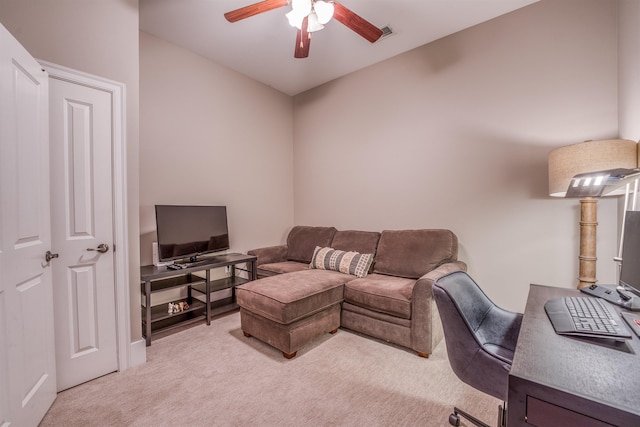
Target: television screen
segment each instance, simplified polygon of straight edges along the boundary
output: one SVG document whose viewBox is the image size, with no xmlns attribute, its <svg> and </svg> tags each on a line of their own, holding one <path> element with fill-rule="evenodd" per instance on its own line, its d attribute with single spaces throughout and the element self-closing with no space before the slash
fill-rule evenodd
<svg viewBox="0 0 640 427">
<path fill-rule="evenodd" d="M 626 211 L 625 224 L 623 235 L 622 264 L 620 274 L 620 280 L 621 284 L 632 290 L 640 296 L 640 211 Z"/>
<path fill-rule="evenodd" d="M 188 258 L 192 263 L 198 255 L 230 249 L 227 221 L 226 206 L 195 206 L 173 205 L 155 205 L 158 246 L 158 257 L 161 262 Z"/>
</svg>

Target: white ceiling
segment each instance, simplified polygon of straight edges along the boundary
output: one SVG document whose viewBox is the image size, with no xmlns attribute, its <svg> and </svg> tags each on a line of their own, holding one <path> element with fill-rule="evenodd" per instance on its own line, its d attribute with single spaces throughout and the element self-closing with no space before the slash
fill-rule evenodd
<svg viewBox="0 0 640 427">
<path fill-rule="evenodd" d="M 233 23 L 226 22 L 223 13 L 258 2 L 256 0 L 140 0 L 140 29 L 226 66 L 289 95 L 294 95 L 344 75 L 464 29 L 533 3 L 539 0 L 340 0 L 341 4 L 380 28 L 388 25 L 395 33 L 372 44 L 334 19 L 322 30 L 312 35 L 309 58 L 297 59 L 293 58 L 296 29 L 289 26 L 285 14 L 291 6 L 285 6 Z"/>
</svg>

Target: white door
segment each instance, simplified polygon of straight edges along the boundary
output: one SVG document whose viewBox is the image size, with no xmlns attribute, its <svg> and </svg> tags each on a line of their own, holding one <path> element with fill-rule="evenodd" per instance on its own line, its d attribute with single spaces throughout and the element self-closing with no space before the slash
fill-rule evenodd
<svg viewBox="0 0 640 427">
<path fill-rule="evenodd" d="M 51 265 L 57 261 L 45 262 L 45 253 L 51 249 L 49 200 L 49 186 L 47 74 L 41 67 L 4 27 L 0 24 L 0 425 L 37 426 L 56 397 L 56 390 Z"/>
<path fill-rule="evenodd" d="M 60 258 L 53 268 L 57 375 L 58 391 L 72 387 L 118 369 L 113 241 L 112 150 L 112 98 L 109 92 L 57 78 L 53 76 L 49 79 L 51 194 L 52 241 Z"/>
</svg>

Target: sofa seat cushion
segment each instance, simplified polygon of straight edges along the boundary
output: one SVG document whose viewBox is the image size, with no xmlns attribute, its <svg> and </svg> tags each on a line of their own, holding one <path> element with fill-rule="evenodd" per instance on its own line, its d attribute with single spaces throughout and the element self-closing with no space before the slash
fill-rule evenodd
<svg viewBox="0 0 640 427">
<path fill-rule="evenodd" d="M 371 310 L 358 306 L 349 303 L 345 301 L 342 304 L 343 317 L 345 312 L 350 312 L 362 319 L 373 320 L 400 326 L 407 329 L 411 328 L 411 319 L 407 319 L 392 315 Z M 362 330 L 364 326 L 363 324 L 360 328 L 350 328 L 357 330 Z M 367 324 L 367 321 L 363 322 Z"/>
<path fill-rule="evenodd" d="M 285 262 L 280 262 L 258 265 L 258 276 L 272 276 L 277 274 L 281 274 L 307 270 L 309 269 L 309 264 L 293 261 L 283 261 Z"/>
<path fill-rule="evenodd" d="M 371 310 L 407 319 L 411 319 L 411 299 L 412 293 L 416 280 L 412 279 L 376 274 L 371 274 L 363 278 L 357 278 L 345 284 L 344 295 L 345 302 Z"/>
<path fill-rule="evenodd" d="M 307 270 L 264 278 L 246 283 L 236 287 L 237 302 L 240 307 L 280 324 L 288 324 L 323 310 L 332 305 L 341 303 L 343 299 L 343 284 L 354 277 L 337 272 L 322 270 Z"/>
</svg>

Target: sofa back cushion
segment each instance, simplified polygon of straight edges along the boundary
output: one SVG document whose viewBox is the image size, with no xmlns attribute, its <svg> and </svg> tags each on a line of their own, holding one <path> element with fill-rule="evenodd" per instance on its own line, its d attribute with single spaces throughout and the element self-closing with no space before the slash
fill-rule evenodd
<svg viewBox="0 0 640 427">
<path fill-rule="evenodd" d="M 380 236 L 379 232 L 346 230 L 344 231 L 336 231 L 330 246 L 337 250 L 358 252 L 364 254 L 373 254 L 375 255 Z"/>
<path fill-rule="evenodd" d="M 374 273 L 383 274 L 416 279 L 444 263 L 457 260 L 458 244 L 456 235 L 448 230 L 423 229 L 421 230 L 385 230 L 381 234 L 374 265 Z"/>
<path fill-rule="evenodd" d="M 327 247 L 331 245 L 331 242 L 336 231 L 335 227 L 324 227 L 294 226 L 287 237 L 287 245 L 288 249 L 287 256 L 287 260 L 307 263 L 311 262 L 316 246 Z"/>
</svg>

